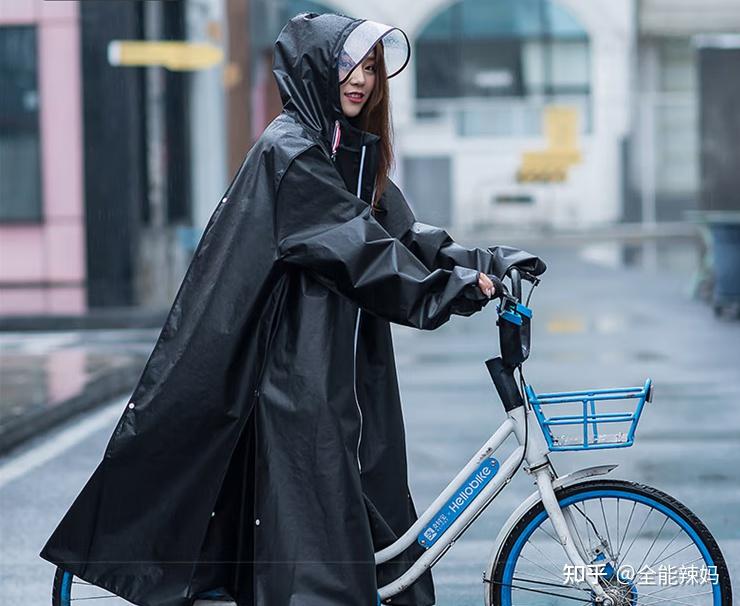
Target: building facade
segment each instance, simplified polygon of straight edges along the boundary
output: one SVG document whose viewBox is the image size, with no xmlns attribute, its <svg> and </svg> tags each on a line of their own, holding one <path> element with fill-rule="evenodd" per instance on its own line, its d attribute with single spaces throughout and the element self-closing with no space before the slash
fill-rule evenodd
<svg viewBox="0 0 740 606">
<path fill-rule="evenodd" d="M 77 3 L 23 2 L 1 0 L 0 10 L 0 122 L 0 313 L 79 313 L 86 309 L 86 256 L 82 124 L 80 27 Z M 57 61 L 60 56 L 67 58 L 64 62 Z"/>
<path fill-rule="evenodd" d="M 350 0 L 330 0 L 320 3 L 297 0 L 286 2 L 256 2 L 265 13 L 262 38 L 253 38 L 265 53 L 288 17 L 303 10 L 334 11 L 396 25 L 407 33 L 413 46 L 410 64 L 391 83 L 397 157 L 396 174 L 409 200 L 423 219 L 433 223 L 467 228 L 495 224 L 523 227 L 580 227 L 616 221 L 621 217 L 623 148 L 630 125 L 630 91 L 636 31 L 634 5 L 632 1 L 558 0 L 412 0 L 402 3 L 384 0 L 361 6 Z M 564 155 L 550 152 L 552 140 L 546 134 L 549 108 L 566 108 L 571 115 L 568 154 L 580 160 L 569 164 L 560 179 L 527 174 L 525 163 L 528 155 L 538 156 L 542 164 Z"/>
<path fill-rule="evenodd" d="M 740 34 L 740 4 L 734 0 L 645 0 L 639 4 L 637 49 L 632 107 L 632 124 L 628 145 L 624 207 L 624 217 L 631 221 L 657 222 L 686 220 L 687 211 L 699 210 L 702 185 L 700 161 L 702 151 L 714 146 L 708 133 L 703 135 L 700 121 L 702 96 L 706 105 L 711 103 L 702 87 L 699 56 L 708 37 Z M 734 70 L 740 80 L 740 63 Z"/>
<path fill-rule="evenodd" d="M 181 2 L 60 2 L 0 0 L 0 219 L 0 314 L 80 314 L 100 307 L 167 307 L 174 297 L 207 220 L 253 142 L 282 108 L 271 69 L 274 40 L 288 19 L 301 11 L 337 12 L 399 26 L 409 37 L 413 51 L 407 68 L 390 82 L 395 132 L 396 178 L 421 221 L 463 229 L 497 226 L 512 230 L 586 229 L 619 221 L 679 221 L 700 204 L 702 143 L 700 123 L 713 102 L 701 88 L 699 52 L 703 37 L 740 33 L 740 6 L 736 0 L 397 0 L 185 0 Z M 222 60 L 200 69 L 112 65 L 108 51 L 114 40 L 173 41 L 207 44 L 224 52 Z M 730 54 L 721 60 L 732 72 Z"/>
<path fill-rule="evenodd" d="M 202 69 L 171 69 L 164 65 L 117 65 L 110 60 L 113 41 L 171 41 L 204 43 L 226 50 L 230 40 L 225 9 L 247 7 L 247 0 L 189 0 L 185 2 L 60 2 L 0 0 L 0 202 L 0 315 L 81 315 L 98 308 L 167 307 L 176 293 L 199 236 L 228 182 L 228 151 L 232 142 L 226 127 L 227 97 L 232 88 L 249 90 L 242 84 L 225 82 L 224 73 L 231 57 Z M 249 116 L 248 94 L 228 97 L 236 115 Z M 234 23 L 236 42 L 247 40 L 247 12 L 241 9 L 242 23 Z M 243 145 L 238 155 L 247 153 L 248 136 L 232 137 Z M 232 75 L 246 58 L 235 58 Z"/>
<path fill-rule="evenodd" d="M 683 220 L 698 205 L 700 140 L 698 122 L 699 81 L 697 67 L 697 42 L 702 35 L 740 31 L 740 5 L 734 0 L 412 0 L 402 3 L 385 0 L 362 5 L 354 0 L 252 0 L 260 27 L 253 34 L 257 107 L 253 131 L 256 135 L 280 108 L 271 95 L 270 56 L 272 43 L 288 17 L 302 11 L 334 11 L 397 25 L 409 35 L 413 47 L 410 65 L 391 82 L 397 156 L 396 176 L 420 216 L 431 223 L 468 228 L 493 224 L 514 228 L 581 229 L 623 221 L 650 223 Z"/>
</svg>

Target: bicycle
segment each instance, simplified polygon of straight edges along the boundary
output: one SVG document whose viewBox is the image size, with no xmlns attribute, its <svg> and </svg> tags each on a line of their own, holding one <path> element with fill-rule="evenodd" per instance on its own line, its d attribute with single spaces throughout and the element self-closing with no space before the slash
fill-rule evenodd
<svg viewBox="0 0 740 606">
<path fill-rule="evenodd" d="M 486 361 L 486 365 L 508 417 L 408 530 L 391 545 L 375 553 L 376 564 L 388 562 L 417 541 L 425 551 L 401 577 L 378 589 L 377 604 L 386 604 L 437 563 L 522 468 L 534 477 L 537 488 L 509 517 L 497 536 L 483 576 L 485 606 L 518 606 L 528 604 L 589 604 L 601 606 L 732 606 L 730 575 L 718 544 L 701 520 L 679 501 L 656 488 L 624 480 L 593 478 L 610 473 L 617 465 L 597 465 L 559 477 L 549 457 L 551 452 L 631 447 L 644 406 L 652 401 L 653 385 L 649 378 L 639 387 L 588 390 L 554 393 L 537 393 L 524 379 L 522 368 L 530 353 L 532 311 L 528 304 L 539 279 L 513 268 L 507 274 L 511 283 L 497 308 L 501 354 Z M 71 574 L 57 568 L 52 595 L 53 606 L 68 606 L 76 599 L 90 600 L 88 583 L 76 581 Z M 195 605 L 220 604 L 229 597 L 217 591 L 202 595 Z M 511 434 L 517 445 L 501 463 L 494 455 Z M 522 277 L 532 284 L 525 304 L 522 300 Z M 604 433 L 604 425 L 620 431 Z M 550 414 L 555 409 L 568 414 Z"/>
</svg>

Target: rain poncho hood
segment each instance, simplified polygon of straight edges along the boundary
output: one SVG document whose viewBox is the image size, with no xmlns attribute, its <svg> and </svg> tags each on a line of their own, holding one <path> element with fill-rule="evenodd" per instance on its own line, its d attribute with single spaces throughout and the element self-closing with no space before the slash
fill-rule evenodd
<svg viewBox="0 0 740 606">
<path fill-rule="evenodd" d="M 314 13 L 305 13 L 290 20 L 279 36 L 275 45 L 273 69 L 284 108 L 295 113 L 302 122 L 327 138 L 334 134 L 335 119 L 346 124 L 346 119 L 341 110 L 339 85 L 364 58 L 379 40 L 384 46 L 384 60 L 389 78 L 399 73 L 408 63 L 410 56 L 410 44 L 402 30 L 373 21 L 354 19 L 338 15 L 318 15 Z"/>
<path fill-rule="evenodd" d="M 368 606 L 375 603 L 378 588 L 404 572 L 423 549 L 418 544 L 376 569 L 373 555 L 405 532 L 417 517 L 407 480 L 405 441 L 390 322 L 431 331 L 456 315 L 473 315 L 490 301 L 477 287 L 478 271 L 501 276 L 512 263 L 537 274 L 545 265 L 533 255 L 508 247 L 466 248 L 455 243 L 445 230 L 419 222 L 396 185 L 390 179 L 377 209 L 371 208 L 378 137 L 351 126 L 339 109 L 337 61 L 347 37 L 362 21 L 336 15 L 303 14 L 290 20 L 275 44 L 274 72 L 285 108 L 255 143 L 211 216 L 151 354 L 113 432 L 99 464 L 39 554 L 81 578 L 143 606 L 187 606 L 200 592 L 222 587 L 241 606 Z M 435 603 L 429 571 L 391 603 L 421 606 Z M 337 120 L 343 127 L 341 142 L 331 154 Z"/>
</svg>

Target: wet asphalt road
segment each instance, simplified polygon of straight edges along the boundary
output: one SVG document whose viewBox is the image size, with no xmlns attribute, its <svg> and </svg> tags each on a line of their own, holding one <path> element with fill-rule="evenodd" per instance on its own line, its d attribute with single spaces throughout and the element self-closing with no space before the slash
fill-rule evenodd
<svg viewBox="0 0 740 606">
<path fill-rule="evenodd" d="M 531 302 L 535 313 L 532 357 L 525 367 L 526 378 L 539 392 L 639 385 L 649 376 L 655 381 L 655 399 L 644 411 L 634 448 L 588 453 L 554 454 L 555 466 L 563 474 L 581 467 L 610 462 L 620 464 L 611 476 L 648 483 L 673 495 L 699 515 L 718 539 L 735 580 L 740 572 L 740 322 L 715 319 L 707 306 L 690 298 L 691 275 L 680 265 L 663 274 L 636 268 L 611 266 L 612 250 L 590 249 L 588 256 L 603 261 L 595 264 L 574 249 L 528 246 L 547 260 L 550 267 Z M 455 318 L 435 332 L 421 332 L 394 325 L 398 370 L 405 410 L 411 487 L 418 509 L 422 511 L 504 418 L 504 413 L 482 362 L 498 350 L 493 303 L 471 318 Z M 37 606 L 48 605 L 52 567 L 37 556 L 40 547 L 96 466 L 124 404 L 123 399 L 28 444 L 25 448 L 0 461 L 0 604 Z M 521 473 L 433 570 L 440 606 L 480 605 L 483 597 L 482 573 L 497 530 L 520 501 L 534 489 L 530 477 Z"/>
</svg>

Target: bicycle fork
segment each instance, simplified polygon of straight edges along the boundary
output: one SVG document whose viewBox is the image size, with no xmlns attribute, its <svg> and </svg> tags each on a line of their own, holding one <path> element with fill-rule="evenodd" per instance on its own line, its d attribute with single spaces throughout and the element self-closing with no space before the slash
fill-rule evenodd
<svg viewBox="0 0 740 606">
<path fill-rule="evenodd" d="M 535 479 L 543 504 L 557 536 L 558 540 L 562 546 L 570 563 L 577 569 L 585 570 L 588 563 L 585 560 L 588 555 L 582 554 L 572 537 L 575 530 L 570 511 L 563 511 L 558 502 L 552 484 L 552 477 L 548 468 L 542 467 L 532 472 Z M 613 606 L 613 601 L 606 593 L 603 587 L 590 575 L 585 575 L 585 581 L 596 596 L 596 603 L 605 606 Z"/>
</svg>

